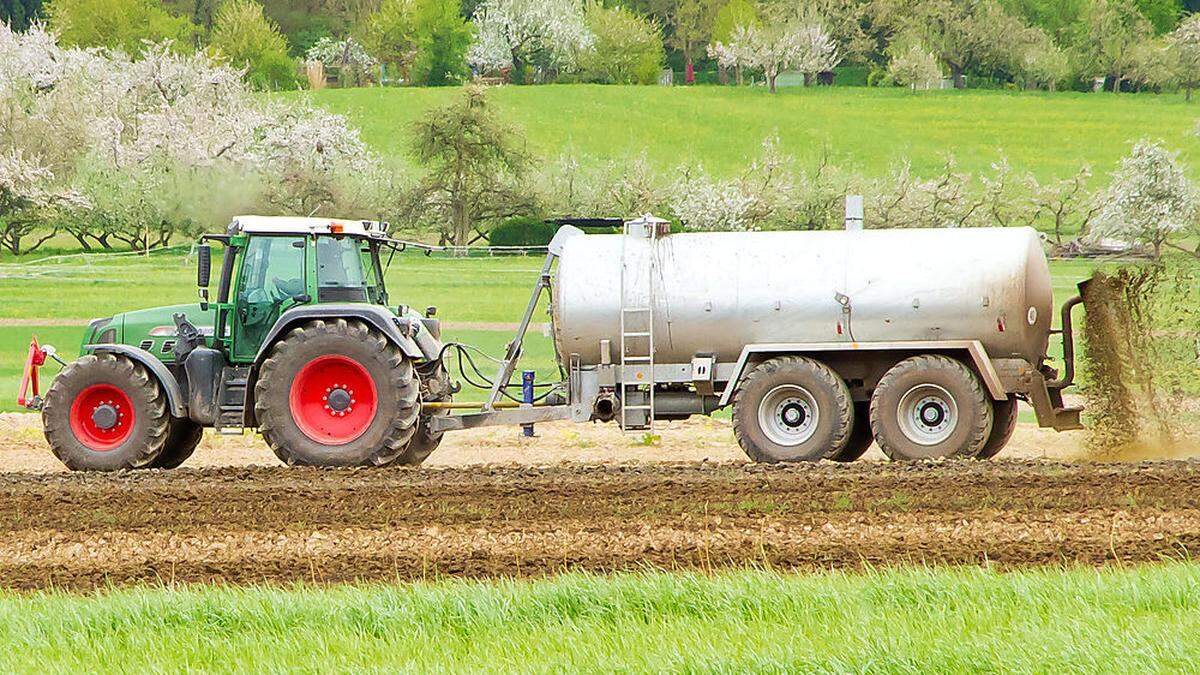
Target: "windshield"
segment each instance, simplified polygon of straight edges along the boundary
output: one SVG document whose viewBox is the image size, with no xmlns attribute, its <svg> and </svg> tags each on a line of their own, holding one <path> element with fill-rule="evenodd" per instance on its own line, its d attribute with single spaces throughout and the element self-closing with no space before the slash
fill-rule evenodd
<svg viewBox="0 0 1200 675">
<path fill-rule="evenodd" d="M 348 237 L 333 237 L 326 236 L 317 238 L 317 277 L 319 302 L 332 302 L 341 301 L 386 304 L 387 300 L 381 276 L 376 248 L 367 240 Z"/>
</svg>

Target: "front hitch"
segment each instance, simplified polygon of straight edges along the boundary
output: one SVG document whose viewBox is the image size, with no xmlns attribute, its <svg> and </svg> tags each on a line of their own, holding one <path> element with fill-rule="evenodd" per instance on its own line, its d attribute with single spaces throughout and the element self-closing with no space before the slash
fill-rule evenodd
<svg viewBox="0 0 1200 675">
<path fill-rule="evenodd" d="M 31 339 L 18 393 L 17 404 L 27 410 L 40 411 L 43 403 L 39 386 L 39 368 L 45 364 L 47 358 L 52 358 L 61 364 L 66 365 L 57 357 L 55 348 L 51 345 L 39 345 L 35 334 Z"/>
</svg>

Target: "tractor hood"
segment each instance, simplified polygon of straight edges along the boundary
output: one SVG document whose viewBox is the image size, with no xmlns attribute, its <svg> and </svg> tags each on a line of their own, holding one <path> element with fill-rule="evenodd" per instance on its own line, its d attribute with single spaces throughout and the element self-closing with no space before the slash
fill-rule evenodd
<svg viewBox="0 0 1200 675">
<path fill-rule="evenodd" d="M 93 320 L 85 334 L 82 344 L 111 343 L 135 346 L 148 351 L 164 362 L 171 362 L 174 358 L 172 350 L 176 340 L 174 314 L 181 313 L 204 334 L 211 339 L 216 311 L 211 307 L 207 310 L 201 310 L 199 303 L 184 304 L 151 308 L 117 314 L 109 318 Z"/>
</svg>

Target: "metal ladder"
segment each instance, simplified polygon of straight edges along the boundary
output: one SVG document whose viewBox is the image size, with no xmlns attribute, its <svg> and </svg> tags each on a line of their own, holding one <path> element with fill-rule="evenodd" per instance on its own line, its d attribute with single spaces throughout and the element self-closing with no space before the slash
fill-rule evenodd
<svg viewBox="0 0 1200 675">
<path fill-rule="evenodd" d="M 667 221 L 647 215 L 624 223 L 622 241 L 620 291 L 620 378 L 619 389 L 621 404 L 618 420 L 623 431 L 643 431 L 654 434 L 654 310 L 655 298 L 654 287 L 656 242 L 659 230 Z M 648 248 L 642 246 L 640 241 L 648 241 Z M 646 254 L 639 260 L 639 253 L 644 250 Z"/>
</svg>

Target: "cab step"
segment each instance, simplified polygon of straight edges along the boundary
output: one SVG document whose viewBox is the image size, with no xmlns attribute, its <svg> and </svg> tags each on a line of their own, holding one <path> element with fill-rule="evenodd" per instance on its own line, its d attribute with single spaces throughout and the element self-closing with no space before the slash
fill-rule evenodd
<svg viewBox="0 0 1200 675">
<path fill-rule="evenodd" d="M 228 435 L 241 435 L 246 427 L 245 421 L 246 417 L 245 412 L 247 397 L 247 389 L 251 366 L 226 366 L 223 370 L 218 393 L 218 416 L 216 424 L 217 433 Z"/>
</svg>

